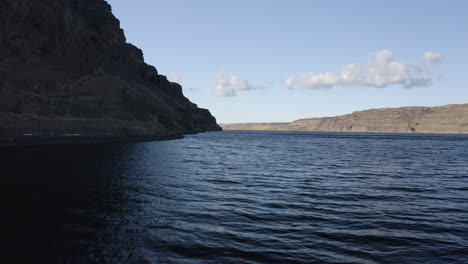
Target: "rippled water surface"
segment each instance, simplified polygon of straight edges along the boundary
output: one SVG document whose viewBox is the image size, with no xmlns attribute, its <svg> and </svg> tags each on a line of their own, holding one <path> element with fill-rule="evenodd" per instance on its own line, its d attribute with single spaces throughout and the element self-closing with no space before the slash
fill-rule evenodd
<svg viewBox="0 0 468 264">
<path fill-rule="evenodd" d="M 302 133 L 228 132 L 191 135 L 181 140 L 122 144 L 90 144 L 36 147 L 23 149 L 0 150 L 0 193 L 1 205 L 0 220 L 2 240 L 8 244 L 1 251 L 20 260 L 54 263 L 468 263 L 468 136 Z"/>
</svg>

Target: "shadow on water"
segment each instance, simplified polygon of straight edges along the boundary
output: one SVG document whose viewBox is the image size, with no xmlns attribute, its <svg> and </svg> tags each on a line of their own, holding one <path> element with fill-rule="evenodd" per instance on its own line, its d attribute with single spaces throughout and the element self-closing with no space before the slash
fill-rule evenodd
<svg viewBox="0 0 468 264">
<path fill-rule="evenodd" d="M 1 170 L 0 187 L 1 223 L 3 240 L 7 242 L 5 252 L 18 259 L 40 260 L 55 263 L 123 262 L 132 260 L 131 252 L 125 249 L 125 245 L 131 237 L 126 234 L 124 238 L 119 235 L 128 230 L 128 218 L 137 208 L 129 203 L 133 198 L 127 189 L 133 185 L 131 176 L 138 167 L 138 159 L 134 157 L 141 149 L 142 144 L 134 144 L 95 144 L 61 145 L 5 149 L 0 150 Z"/>
</svg>

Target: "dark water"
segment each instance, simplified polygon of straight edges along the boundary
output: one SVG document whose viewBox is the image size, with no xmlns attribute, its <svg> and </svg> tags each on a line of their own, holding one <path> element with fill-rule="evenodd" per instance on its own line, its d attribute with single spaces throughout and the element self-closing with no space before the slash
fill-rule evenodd
<svg viewBox="0 0 468 264">
<path fill-rule="evenodd" d="M 18 260 L 36 263 L 468 263 L 468 136 L 399 135 L 222 132 L 187 136 L 184 140 L 122 144 L 98 144 L 40 147 L 12 150 L 0 150 L 1 241 L 8 243 L 1 247 L 2 256 L 14 256 Z"/>
</svg>

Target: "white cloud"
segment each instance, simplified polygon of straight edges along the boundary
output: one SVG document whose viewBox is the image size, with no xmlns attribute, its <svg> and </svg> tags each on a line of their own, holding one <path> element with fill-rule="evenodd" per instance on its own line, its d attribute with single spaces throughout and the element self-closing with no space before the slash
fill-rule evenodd
<svg viewBox="0 0 468 264">
<path fill-rule="evenodd" d="M 292 84 L 293 86 L 294 77 L 290 77 L 284 81 L 282 85 L 283 88 L 287 89 L 291 89 L 293 88 Z"/>
<path fill-rule="evenodd" d="M 434 69 L 444 58 L 439 54 L 430 52 L 423 53 L 423 63 L 415 63 L 394 61 L 393 52 L 389 50 L 382 50 L 371 55 L 367 65 L 351 64 L 346 65 L 342 68 L 341 72 L 335 73 L 328 72 L 316 74 L 312 73 L 306 73 L 294 79 L 290 77 L 284 83 L 284 87 L 291 88 L 293 84 L 293 80 L 303 87 L 312 90 L 327 90 L 336 86 L 355 87 L 370 87 L 383 88 L 392 85 L 401 85 L 406 88 L 421 87 L 426 87 L 432 85 L 432 76 L 429 75 Z"/>
<path fill-rule="evenodd" d="M 176 73 L 175 72 L 172 76 L 171 81 L 176 83 L 181 84 L 183 80 L 181 76 L 182 75 L 180 75 Z"/>
<path fill-rule="evenodd" d="M 428 86 L 432 85 L 432 79 L 431 77 L 423 76 L 421 77 L 415 77 L 409 80 L 404 86 L 404 88 L 411 89 L 409 88 L 418 87 L 430 87 Z"/>
<path fill-rule="evenodd" d="M 442 62 L 443 58 L 444 57 L 440 54 L 435 53 L 431 52 L 425 52 L 423 55 L 423 60 L 425 61 L 426 65 L 428 71 L 433 71 L 435 67 L 436 66 Z"/>
<path fill-rule="evenodd" d="M 239 77 L 233 74 L 230 78 L 226 79 L 225 80 L 224 73 L 222 72 L 218 72 L 216 76 L 216 86 L 214 91 L 216 96 L 229 97 L 236 96 L 238 91 L 247 91 L 256 89 L 258 88 L 251 85 L 250 85 L 248 81 Z"/>
</svg>

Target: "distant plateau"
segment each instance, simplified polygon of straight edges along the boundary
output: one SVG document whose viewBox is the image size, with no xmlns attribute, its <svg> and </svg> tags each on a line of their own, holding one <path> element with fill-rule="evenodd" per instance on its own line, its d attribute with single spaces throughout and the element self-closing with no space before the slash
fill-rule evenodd
<svg viewBox="0 0 468 264">
<path fill-rule="evenodd" d="M 274 131 L 299 131 L 322 132 L 345 132 L 368 133 L 419 133 L 442 134 L 468 134 L 468 104 L 454 104 L 435 107 L 412 107 L 390 108 L 374 109 L 362 111 L 357 111 L 350 114 L 334 117 L 310 118 L 297 120 L 290 123 L 252 123 L 220 124 L 224 130 Z"/>
</svg>

